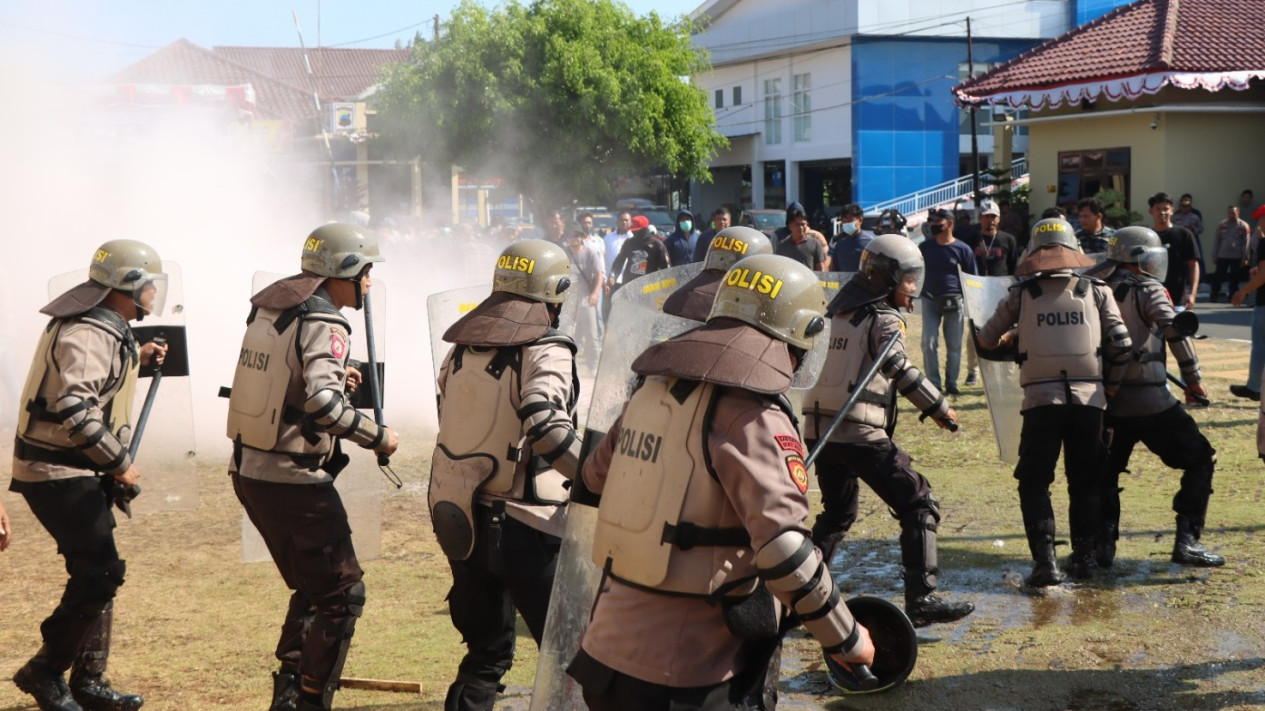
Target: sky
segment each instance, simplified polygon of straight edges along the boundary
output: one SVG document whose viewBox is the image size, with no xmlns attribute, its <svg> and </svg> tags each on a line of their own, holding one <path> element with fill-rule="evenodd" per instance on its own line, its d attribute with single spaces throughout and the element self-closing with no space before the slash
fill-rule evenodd
<svg viewBox="0 0 1265 711">
<path fill-rule="evenodd" d="M 366 48 L 389 48 L 410 41 L 417 31 L 429 37 L 435 14 L 443 21 L 457 4 L 456 0 L 125 0 L 5 0 L 0 3 L 0 47 L 7 47 L 9 61 L 14 61 L 14 54 L 36 59 L 54 75 L 75 80 L 99 80 L 181 37 L 203 46 L 299 46 L 292 11 L 297 12 L 305 44 L 311 48 L 319 41 L 321 45 Z M 637 15 L 655 11 L 667 19 L 692 11 L 699 3 L 664 0 L 623 0 Z"/>
</svg>

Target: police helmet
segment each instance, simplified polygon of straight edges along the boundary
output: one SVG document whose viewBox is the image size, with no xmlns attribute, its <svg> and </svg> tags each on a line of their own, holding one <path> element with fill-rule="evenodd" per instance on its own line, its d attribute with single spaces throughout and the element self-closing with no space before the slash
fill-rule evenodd
<svg viewBox="0 0 1265 711">
<path fill-rule="evenodd" d="M 913 281 L 914 289 L 909 293 L 916 295 L 921 291 L 925 270 L 924 260 L 920 249 L 905 237 L 895 234 L 886 234 L 878 236 L 865 247 L 860 258 L 859 277 L 866 280 L 868 289 L 873 293 L 882 293 L 895 289 L 905 282 Z"/>
<path fill-rule="evenodd" d="M 1136 264 L 1143 273 L 1162 281 L 1166 277 L 1168 265 L 1168 253 L 1157 233 L 1151 229 L 1143 226 L 1136 225 L 1122 228 L 1108 238 L 1107 258 L 1115 262 Z"/>
<path fill-rule="evenodd" d="M 763 233 L 750 227 L 742 226 L 732 226 L 716 233 L 709 246 L 703 265 L 704 270 L 725 271 L 743 257 L 773 253 L 773 247 L 768 237 Z"/>
<path fill-rule="evenodd" d="M 1027 252 L 1032 252 L 1047 246 L 1062 246 L 1079 252 L 1081 249 L 1072 226 L 1067 221 L 1060 218 L 1049 218 L 1038 221 L 1032 228 L 1030 241 Z"/>
<path fill-rule="evenodd" d="M 145 243 L 128 239 L 119 239 L 106 242 L 97 249 L 89 268 L 89 279 L 99 284 L 131 295 L 140 315 L 162 313 L 167 292 L 167 276 L 163 271 L 161 259 L 155 250 Z"/>
<path fill-rule="evenodd" d="M 493 278 L 493 291 L 508 292 L 545 303 L 558 304 L 565 300 L 564 293 L 571 285 L 571 272 L 570 261 L 562 248 L 550 241 L 533 239 L 515 242 L 502 251 L 497 260 Z"/>
<path fill-rule="evenodd" d="M 717 292 L 708 320 L 725 317 L 742 321 L 792 346 L 806 350 L 812 349 L 815 337 L 824 330 L 826 323 L 824 317 L 826 303 L 822 286 L 816 274 L 804 265 L 789 258 L 770 254 L 761 254 L 740 259 L 728 270 Z"/>
<path fill-rule="evenodd" d="M 376 238 L 366 231 L 352 225 L 340 223 L 330 223 L 316 228 L 305 240 L 300 267 L 305 271 L 330 278 L 353 279 L 360 275 L 370 263 L 385 261 L 380 254 Z"/>
</svg>

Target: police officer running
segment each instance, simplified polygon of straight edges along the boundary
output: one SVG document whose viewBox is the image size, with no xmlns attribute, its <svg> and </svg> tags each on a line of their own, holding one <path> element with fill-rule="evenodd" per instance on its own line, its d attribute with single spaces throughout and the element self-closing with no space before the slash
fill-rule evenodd
<svg viewBox="0 0 1265 711">
<path fill-rule="evenodd" d="M 275 652 L 281 668 L 275 674 L 271 711 L 322 711 L 330 709 L 357 621 L 365 603 L 365 590 L 344 507 L 333 481 L 350 459 L 341 449 L 342 439 L 388 456 L 399 446 L 395 432 L 354 409 L 344 393 L 360 384 L 361 374 L 348 366 L 351 327 L 340 309 L 363 307 L 373 264 L 383 261 L 375 239 L 355 226 L 334 223 L 319 227 L 304 241 L 300 273 L 277 281 L 254 295 L 229 401 L 227 432 L 234 445 L 229 469 L 236 496 L 264 540 L 287 587 L 293 591 Z"/>
<path fill-rule="evenodd" d="M 853 620 L 805 526 L 808 510 L 805 453 L 785 394 L 805 353 L 825 327 L 823 290 L 813 271 L 782 256 L 758 255 L 738 261 L 727 273 L 706 324 L 646 350 L 632 365 L 642 379 L 617 421 L 583 467 L 583 487 L 601 496 L 592 558 L 605 572 L 582 647 L 567 672 L 582 685 L 584 700 L 593 711 L 732 709 L 764 674 L 769 645 L 776 642 L 782 609 L 791 608 L 828 653 L 841 663 L 872 663 L 874 649 L 867 630 Z"/>
<path fill-rule="evenodd" d="M 565 292 L 572 282 L 568 257 L 560 247 L 544 241 L 528 240 L 513 244 L 500 254 L 493 275 L 493 293 L 446 331 L 444 340 L 454 344 L 442 363 L 438 384 L 440 403 L 439 431 L 433 456 L 428 500 L 435 533 L 450 565 L 454 582 L 447 598 L 452 621 L 468 648 L 445 700 L 445 711 L 491 711 L 502 679 L 512 665 L 515 645 L 515 608 L 520 612 L 538 646 L 542 637 L 566 513 L 567 481 L 575 475 L 580 444 L 575 431 L 575 411 L 579 390 L 573 341 L 556 330 Z"/>
<path fill-rule="evenodd" d="M 697 275 L 674 292 L 664 301 L 663 311 L 668 314 L 700 322 L 707 321 L 718 289 L 728 268 L 743 257 L 773 253 L 773 247 L 766 234 L 749 227 L 735 226 L 723 229 L 716 233 L 711 240 L 703 260 L 703 270 Z"/>
<path fill-rule="evenodd" d="M 919 292 L 925 266 L 919 248 L 900 235 L 881 235 L 865 246 L 860 258 L 859 273 L 845 284 L 826 310 L 832 319 L 830 347 L 821 377 L 804 398 L 805 438 L 811 450 L 859 383 L 885 342 L 895 334 L 897 341 L 815 462 L 824 505 L 813 526 L 812 537 L 829 564 L 844 535 L 856 520 L 860 479 L 879 495 L 900 522 L 906 610 L 915 626 L 959 620 L 974 611 L 972 603 L 952 603 L 935 594 L 938 574 L 937 529 L 942 515 L 928 479 L 914 469 L 909 456 L 892 442 L 898 392 L 944 429 L 956 421 L 956 414 L 938 389 L 906 357 L 903 335 L 906 326 L 897 309 L 913 310 L 913 300 Z"/>
<path fill-rule="evenodd" d="M 120 559 L 112 532 L 116 525 L 111 506 L 116 484 L 134 486 L 141 475 L 127 451 L 132 433 L 129 421 L 139 364 L 163 363 L 167 347 L 150 343 L 139 347 L 127 322 L 162 312 L 168 283 L 158 254 L 147 244 L 131 240 L 112 240 L 100 246 L 89 267 L 89 279 L 62 294 L 40 310 L 52 318 L 42 335 L 24 388 L 20 407 L 10 490 L 21 494 L 64 558 L 69 578 L 58 606 L 40 625 L 44 645 L 13 677 L 14 683 L 45 711 L 133 711 L 143 706 L 142 696 L 117 692 L 105 676 L 112 631 L 112 602 L 125 577 L 125 561 Z M 69 687 L 62 673 L 71 669 Z"/>
<path fill-rule="evenodd" d="M 1118 393 L 1107 402 L 1106 427 L 1110 433 L 1107 471 L 1102 483 L 1103 519 L 1097 558 L 1098 566 L 1109 567 L 1113 563 L 1119 530 L 1120 506 L 1119 475 L 1125 471 L 1135 445 L 1140 441 L 1170 467 L 1183 470 L 1180 487 L 1171 504 L 1176 515 L 1176 535 L 1170 560 L 1181 565 L 1211 567 L 1225 565 L 1224 557 L 1209 552 L 1200 542 L 1212 486 L 1216 453 L 1195 422 L 1167 388 L 1165 344 L 1171 349 L 1184 380 L 1188 402 L 1206 396 L 1195 351 L 1189 334 L 1179 332 L 1174 324 L 1176 313 L 1162 282 L 1168 266 L 1168 253 L 1156 232 L 1143 226 L 1129 226 L 1110 236 L 1106 263 L 1094 274 L 1104 276 L 1114 293 L 1134 348 Z"/>
<path fill-rule="evenodd" d="M 1100 281 L 1076 273 L 1072 270 L 1094 265 L 1081 251 L 1070 224 L 1059 218 L 1049 218 L 1034 224 L 1028 254 L 1021 260 L 1015 273 L 1024 278 L 1013 287 L 981 330 L 978 345 L 990 350 L 1000 344 L 1015 344 L 1024 394 L 1018 465 L 1015 469 L 1022 515 L 1034 566 L 1025 583 L 1033 588 L 1060 584 L 1064 577 L 1054 558 L 1055 522 L 1049 490 L 1062 446 L 1070 500 L 1069 517 L 1073 551 L 1067 562 L 1068 571 L 1078 579 L 1092 576 L 1101 521 L 1099 473 L 1105 453 L 1102 438 L 1103 413 L 1108 395 L 1116 393 L 1132 344 L 1110 289 Z"/>
</svg>

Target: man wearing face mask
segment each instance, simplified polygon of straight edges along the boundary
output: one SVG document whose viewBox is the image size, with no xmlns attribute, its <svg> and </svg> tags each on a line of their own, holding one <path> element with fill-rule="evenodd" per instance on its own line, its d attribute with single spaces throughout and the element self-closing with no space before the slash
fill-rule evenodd
<svg viewBox="0 0 1265 711">
<path fill-rule="evenodd" d="M 874 234 L 861 229 L 863 214 L 862 208 L 857 204 L 848 204 L 842 209 L 839 215 L 841 233 L 835 238 L 830 251 L 831 264 L 834 271 L 847 272 L 856 272 L 859 267 L 861 256 L 867 245 L 875 238 Z"/>
<path fill-rule="evenodd" d="M 695 222 L 693 214 L 688 210 L 681 210 L 676 217 L 676 228 L 665 240 L 670 262 L 673 266 L 680 266 L 696 261 L 693 257 L 699 238 L 699 232 L 695 228 Z"/>
<path fill-rule="evenodd" d="M 942 388 L 938 356 L 939 337 L 942 323 L 946 348 L 944 392 L 951 395 L 959 394 L 956 385 L 961 360 L 963 325 L 962 292 L 959 276 L 959 266 L 964 273 L 978 274 L 974 253 L 966 243 L 954 238 L 954 215 L 947 209 L 930 210 L 927 223 L 932 237 L 919 245 L 926 267 L 926 282 L 922 291 L 923 323 L 921 342 L 927 378 L 938 388 Z"/>
</svg>

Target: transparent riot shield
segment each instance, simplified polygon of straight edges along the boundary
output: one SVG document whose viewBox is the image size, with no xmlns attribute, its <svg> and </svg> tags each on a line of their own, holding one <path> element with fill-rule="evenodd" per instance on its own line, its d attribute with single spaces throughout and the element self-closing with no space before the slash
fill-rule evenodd
<svg viewBox="0 0 1265 711">
<path fill-rule="evenodd" d="M 353 444 L 344 444 L 344 452 L 350 456 L 350 463 L 338 476 L 335 483 L 347 513 L 357 557 L 362 561 L 377 558 L 381 553 L 382 479 L 374 454 Z M 372 284 L 376 354 L 384 393 L 389 379 L 385 366 L 386 345 L 385 328 L 389 298 L 385 280 L 375 277 Z M 261 536 L 243 511 L 242 520 L 242 562 L 270 561 L 271 557 Z M 367 363 L 368 358 L 362 311 L 344 310 L 344 314 L 352 326 L 350 359 Z M 252 281 L 252 295 L 286 275 L 262 272 L 256 272 Z M 373 415 L 371 404 L 364 414 L 372 419 Z M 368 389 L 367 375 L 360 386 Z M 384 407 L 390 402 L 383 397 Z"/>
<path fill-rule="evenodd" d="M 586 709 L 579 686 L 564 671 L 577 652 L 588 623 L 601 572 L 591 561 L 591 549 L 597 518 L 596 508 L 573 503 L 569 507 L 567 526 L 558 560 L 544 635 L 542 640 L 531 704 L 531 711 L 582 711 Z M 649 346 L 701 325 L 694 321 L 664 314 L 661 309 L 662 301 L 685 281 L 680 273 L 666 274 L 661 271 L 637 279 L 621 288 L 614 297 L 588 412 L 585 451 L 591 450 L 616 420 L 636 381 L 630 366 L 634 359 Z"/>
<path fill-rule="evenodd" d="M 444 333 L 457 321 L 476 307 L 492 293 L 492 284 L 484 284 L 436 293 L 427 297 L 427 310 L 433 372 L 436 382 L 444 359 L 451 345 L 443 340 Z"/>
<path fill-rule="evenodd" d="M 133 332 L 141 345 L 158 337 L 166 339 L 169 346 L 158 387 L 154 388 L 153 367 L 141 366 L 130 417 L 135 434 L 147 394 L 154 393 L 151 413 L 146 421 L 136 454 L 136 464 L 143 474 L 140 484 L 141 495 L 130 503 L 135 514 L 194 509 L 198 507 L 198 488 L 194 424 L 185 322 L 182 270 L 176 262 L 164 260 L 164 270 L 169 280 L 164 313 L 148 315 L 140 322 L 131 322 Z M 50 299 L 87 280 L 88 270 L 82 269 L 52 277 L 48 285 Z"/>
<path fill-rule="evenodd" d="M 981 357 L 979 361 L 989 412 L 1002 461 L 1012 465 L 1018 463 L 1019 441 L 1022 424 L 1021 409 L 1023 391 L 1020 382 L 1018 365 L 1011 361 L 988 360 Z M 967 320 L 967 336 L 972 337 L 973 331 L 982 327 L 996 311 L 999 304 L 1005 299 L 1010 286 L 1017 282 L 1013 276 L 989 277 L 960 273 Z"/>
<path fill-rule="evenodd" d="M 695 262 L 658 271 L 639 277 L 626 284 L 612 295 L 613 299 L 630 299 L 661 311 L 665 300 L 674 292 L 701 272 L 703 267 L 703 262 Z M 612 301 L 612 308 L 619 301 Z"/>
</svg>

